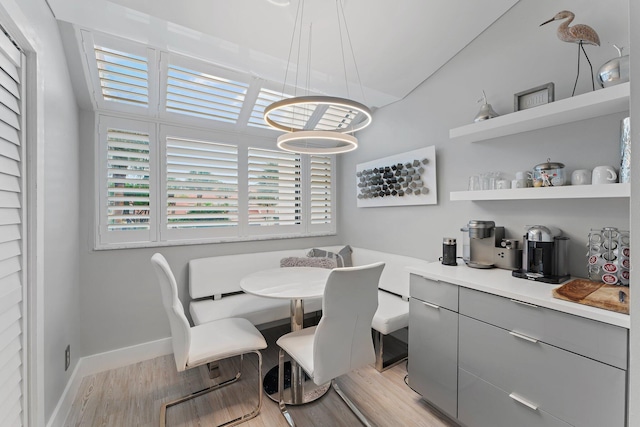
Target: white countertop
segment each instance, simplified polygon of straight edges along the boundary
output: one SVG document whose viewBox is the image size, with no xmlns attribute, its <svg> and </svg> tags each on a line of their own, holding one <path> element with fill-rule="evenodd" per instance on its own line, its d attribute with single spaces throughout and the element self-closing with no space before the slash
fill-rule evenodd
<svg viewBox="0 0 640 427">
<path fill-rule="evenodd" d="M 549 284 L 513 277 L 511 271 L 497 268 L 487 269 L 478 269 L 467 267 L 460 260 L 458 266 L 447 266 L 437 262 L 430 263 L 423 267 L 406 267 L 409 272 L 434 280 L 443 281 L 457 285 L 521 301 L 579 316 L 630 329 L 630 319 L 629 315 L 554 298 L 551 290 L 561 285 L 555 284 Z"/>
</svg>

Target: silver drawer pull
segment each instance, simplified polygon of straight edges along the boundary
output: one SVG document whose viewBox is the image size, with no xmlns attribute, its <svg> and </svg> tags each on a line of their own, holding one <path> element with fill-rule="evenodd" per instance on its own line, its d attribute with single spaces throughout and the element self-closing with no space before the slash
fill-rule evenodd
<svg viewBox="0 0 640 427">
<path fill-rule="evenodd" d="M 436 309 L 440 309 L 440 306 L 430 303 L 423 301 L 419 301 L 423 304 L 429 307 Z"/>
<path fill-rule="evenodd" d="M 512 393 L 508 395 L 510 396 L 509 397 L 527 407 L 535 411 L 537 411 L 538 408 L 539 407 L 527 401 L 521 397 L 513 393 Z"/>
<path fill-rule="evenodd" d="M 509 331 L 509 334 L 518 338 L 534 343 L 538 343 L 538 340 L 530 337 L 513 331 Z"/>
<path fill-rule="evenodd" d="M 518 304 L 524 305 L 529 307 L 538 308 L 540 307 L 537 305 L 525 302 L 513 299 L 510 299 L 510 301 L 511 301 Z"/>
</svg>

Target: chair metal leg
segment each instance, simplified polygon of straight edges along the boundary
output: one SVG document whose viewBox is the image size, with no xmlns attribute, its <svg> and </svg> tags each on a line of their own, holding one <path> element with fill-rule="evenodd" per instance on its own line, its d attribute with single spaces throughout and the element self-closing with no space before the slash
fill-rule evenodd
<svg viewBox="0 0 640 427">
<path fill-rule="evenodd" d="M 212 379 L 219 378 L 221 374 L 219 368 L 219 364 L 216 360 L 216 362 L 212 362 L 208 364 L 207 364 L 209 372 L 209 378 Z"/>
<path fill-rule="evenodd" d="M 373 334 L 374 347 L 376 360 L 375 361 L 375 367 L 378 372 L 382 372 L 398 364 L 404 360 L 408 358 L 408 353 L 404 353 L 394 357 L 386 361 L 384 359 L 384 335 L 380 332 L 376 330 L 372 330 Z"/>
<path fill-rule="evenodd" d="M 356 406 L 343 392 L 339 387 L 334 379 L 330 382 L 333 388 L 340 397 L 348 406 L 364 426 L 369 427 L 373 427 L 368 420 L 361 412 Z"/>
<path fill-rule="evenodd" d="M 288 411 L 284 402 L 284 350 L 280 349 L 279 352 L 278 364 L 279 368 L 278 377 L 279 403 L 279 409 L 290 427 L 295 427 L 295 423 L 291 415 Z M 367 419 L 355 405 L 342 391 L 334 380 L 332 380 L 331 385 L 335 391 L 365 427 L 373 427 Z"/>
<path fill-rule="evenodd" d="M 279 408 L 282 414 L 287 422 L 291 427 L 295 427 L 295 423 L 292 418 L 286 407 L 284 400 L 284 350 L 279 349 L 278 364 L 278 381 L 279 403 Z"/>
<path fill-rule="evenodd" d="M 161 406 L 160 417 L 160 427 L 166 427 L 166 412 L 168 408 L 222 388 L 235 382 L 241 377 L 242 371 L 242 367 L 243 355 L 241 355 L 240 362 L 240 366 L 237 374 L 233 377 L 220 383 L 188 395 L 170 402 L 165 403 Z M 250 351 L 258 356 L 258 404 L 252 411 L 248 413 L 219 425 L 216 427 L 229 427 L 237 425 L 255 417 L 259 414 L 262 404 L 262 391 L 263 387 L 262 364 L 262 356 L 260 351 Z"/>
</svg>

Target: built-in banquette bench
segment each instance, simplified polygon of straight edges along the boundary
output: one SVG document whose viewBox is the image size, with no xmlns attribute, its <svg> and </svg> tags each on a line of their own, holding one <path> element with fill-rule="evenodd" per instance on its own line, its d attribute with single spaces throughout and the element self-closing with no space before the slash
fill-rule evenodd
<svg viewBox="0 0 640 427">
<path fill-rule="evenodd" d="M 297 249 L 211 257 L 194 259 L 189 262 L 189 291 L 192 299 L 189 309 L 193 321 L 196 325 L 227 317 L 244 317 L 257 326 L 290 318 L 290 304 L 287 300 L 264 298 L 242 292 L 239 285 L 241 278 L 250 273 L 264 269 L 277 268 L 283 258 L 294 257 L 306 257 L 310 249 Z M 376 369 L 382 371 L 405 357 L 407 352 L 390 360 L 384 360 L 384 336 L 392 333 L 408 326 L 409 310 L 409 275 L 406 266 L 419 267 L 428 264 L 424 260 L 377 251 L 352 247 L 351 260 L 354 266 L 364 265 L 381 261 L 386 263 L 379 282 L 379 306 L 372 323 L 376 356 Z M 321 310 L 322 306 L 321 299 L 304 300 L 305 313 Z M 344 252 L 344 246 L 319 248 L 334 253 Z"/>
</svg>

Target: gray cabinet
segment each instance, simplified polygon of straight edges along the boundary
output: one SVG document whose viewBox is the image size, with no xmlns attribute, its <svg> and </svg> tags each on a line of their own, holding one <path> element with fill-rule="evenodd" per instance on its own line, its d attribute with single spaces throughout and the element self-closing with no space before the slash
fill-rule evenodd
<svg viewBox="0 0 640 427">
<path fill-rule="evenodd" d="M 555 426 L 560 421 L 573 426 L 588 427 L 624 427 L 626 420 L 626 371 L 627 333 L 625 329 L 470 289 L 461 288 L 459 302 L 459 368 L 465 375 L 460 374 L 459 385 L 458 419 L 470 427 L 487 425 L 500 426 Z M 495 399 L 496 410 L 484 422 L 479 422 L 475 414 L 479 402 L 487 403 Z M 490 394 L 483 398 L 472 395 L 481 389 Z"/>
<path fill-rule="evenodd" d="M 459 368 L 485 381 L 508 395 L 518 396 L 523 407 L 532 412 L 544 412 L 575 426 L 595 427 L 610 426 L 625 426 L 625 392 L 626 374 L 624 370 L 570 352 L 524 335 L 510 331 L 461 315 L 459 319 Z M 466 400 L 461 399 L 459 419 L 464 423 L 475 427 L 474 418 L 466 419 L 465 415 L 473 411 L 465 410 Z M 522 423 L 510 425 L 524 425 L 531 426 L 548 424 L 528 424 Z"/>
<path fill-rule="evenodd" d="M 512 427 L 516 426 L 539 427 L 625 427 L 627 415 L 626 398 L 628 355 L 628 329 L 441 281 L 431 280 L 412 273 L 410 281 L 409 348 L 409 385 L 431 403 L 467 427 Z"/>
<path fill-rule="evenodd" d="M 458 287 L 444 282 L 438 282 L 411 275 L 409 327 L 409 350 L 408 377 L 409 385 L 428 401 L 453 418 L 457 417 L 458 323 L 458 314 L 449 308 L 457 308 L 458 299 L 457 297 Z"/>
</svg>

